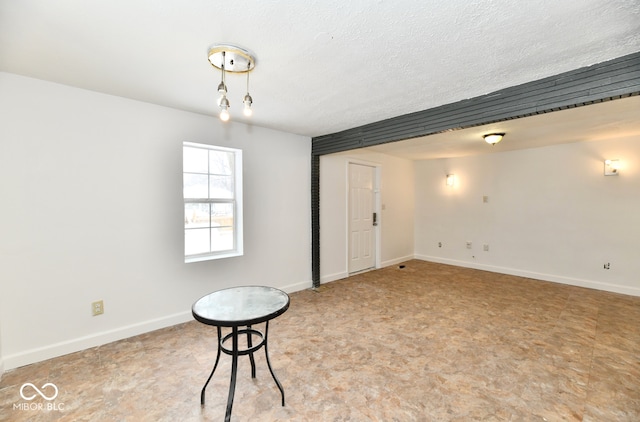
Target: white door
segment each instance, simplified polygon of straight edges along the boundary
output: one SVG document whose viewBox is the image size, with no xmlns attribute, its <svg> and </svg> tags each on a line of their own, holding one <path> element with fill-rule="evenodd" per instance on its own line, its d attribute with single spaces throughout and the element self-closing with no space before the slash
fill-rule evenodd
<svg viewBox="0 0 640 422">
<path fill-rule="evenodd" d="M 373 217 L 374 207 L 374 167 L 350 163 L 349 170 L 349 274 L 375 267 L 375 254 L 374 221 Z"/>
</svg>

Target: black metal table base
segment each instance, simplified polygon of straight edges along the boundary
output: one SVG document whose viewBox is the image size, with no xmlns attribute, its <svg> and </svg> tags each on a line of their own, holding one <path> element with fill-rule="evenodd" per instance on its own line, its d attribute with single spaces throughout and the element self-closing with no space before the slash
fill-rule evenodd
<svg viewBox="0 0 640 422">
<path fill-rule="evenodd" d="M 266 321 L 264 334 L 257 330 L 251 328 L 251 325 L 246 325 L 247 328 L 240 329 L 236 326 L 232 327 L 232 332 L 222 337 L 221 327 L 217 326 L 218 342 L 218 348 L 215 362 L 212 371 L 202 389 L 201 394 L 201 405 L 205 404 L 205 391 L 218 365 L 221 352 L 231 356 L 232 358 L 231 376 L 225 418 L 225 422 L 230 421 L 235 391 L 238 361 L 238 356 L 243 355 L 249 355 L 251 366 L 251 377 L 255 379 L 256 375 L 255 362 L 253 354 L 262 347 L 264 347 L 267 364 L 270 372 L 277 386 L 281 393 L 282 401 L 282 406 L 285 406 L 285 399 L 284 390 L 281 384 L 277 378 L 271 366 L 268 351 L 268 335 L 269 321 Z M 247 334 L 247 348 L 239 351 L 238 337 L 243 334 Z M 259 343 L 253 346 L 252 335 L 257 335 L 261 339 Z M 228 339 L 231 339 L 233 348 L 229 349 L 223 345 Z"/>
</svg>

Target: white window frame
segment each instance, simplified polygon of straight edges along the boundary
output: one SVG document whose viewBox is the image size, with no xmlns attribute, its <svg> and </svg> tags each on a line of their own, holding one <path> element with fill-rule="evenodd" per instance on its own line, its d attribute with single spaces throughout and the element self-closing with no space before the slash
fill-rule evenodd
<svg viewBox="0 0 640 422">
<path fill-rule="evenodd" d="M 187 255 L 185 246 L 183 248 L 186 263 L 197 262 L 239 256 L 243 256 L 243 225 L 242 176 L 243 172 L 242 167 L 242 150 L 238 149 L 190 142 L 183 142 L 183 156 L 185 147 L 205 149 L 209 151 L 220 151 L 234 154 L 234 167 L 233 176 L 234 194 L 233 198 L 187 198 L 183 189 L 183 194 L 184 204 L 195 203 L 206 203 L 210 204 L 221 203 L 233 203 L 233 248 L 226 250 Z M 184 245 L 186 245 L 186 232 L 191 229 L 184 227 L 183 237 Z M 184 211 L 186 207 L 183 205 L 183 223 L 186 222 L 186 216 Z M 183 187 L 184 189 L 184 174 L 193 174 L 185 171 L 183 163 Z"/>
</svg>

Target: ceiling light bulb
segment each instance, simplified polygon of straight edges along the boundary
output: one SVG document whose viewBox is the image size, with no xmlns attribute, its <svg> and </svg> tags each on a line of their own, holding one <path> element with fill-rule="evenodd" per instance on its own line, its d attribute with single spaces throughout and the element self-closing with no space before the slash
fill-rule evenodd
<svg viewBox="0 0 640 422">
<path fill-rule="evenodd" d="M 222 121 L 228 121 L 230 117 L 228 110 L 230 106 L 230 104 L 228 100 L 224 94 L 223 94 L 219 101 L 219 107 L 221 108 L 220 117 Z"/>
<path fill-rule="evenodd" d="M 252 101 L 252 97 L 247 93 L 243 99 L 244 109 L 243 111 L 244 115 L 248 117 L 252 115 L 252 107 L 251 109 Z"/>
<path fill-rule="evenodd" d="M 246 74 L 247 78 L 246 83 L 246 94 L 243 99 L 244 108 L 243 112 L 245 116 L 249 117 L 252 115 L 252 111 L 251 107 L 252 103 L 252 98 L 249 93 L 249 78 L 251 67 L 251 61 L 249 61 L 247 65 L 247 70 Z"/>
</svg>

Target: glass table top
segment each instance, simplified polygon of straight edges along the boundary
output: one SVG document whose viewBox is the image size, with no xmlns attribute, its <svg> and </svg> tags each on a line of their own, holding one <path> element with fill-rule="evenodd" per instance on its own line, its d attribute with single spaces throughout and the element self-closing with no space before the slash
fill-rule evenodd
<svg viewBox="0 0 640 422">
<path fill-rule="evenodd" d="M 208 294 L 195 302 L 192 308 L 193 316 L 199 321 L 206 324 L 220 326 L 235 326 L 256 324 L 272 319 L 286 311 L 289 306 L 289 296 L 284 292 L 275 288 L 263 286 L 241 286 L 221 290 Z"/>
</svg>

